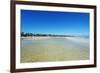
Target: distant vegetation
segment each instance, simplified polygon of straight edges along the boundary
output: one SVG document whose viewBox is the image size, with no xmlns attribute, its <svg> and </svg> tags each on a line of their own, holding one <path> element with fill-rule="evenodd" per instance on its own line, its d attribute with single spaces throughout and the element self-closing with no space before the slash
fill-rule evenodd
<svg viewBox="0 0 100 73">
<path fill-rule="evenodd" d="M 29 37 L 36 36 L 47 36 L 58 37 L 56 36 L 61 37 L 67 37 L 71 35 L 62 35 L 49 34 L 37 34 L 29 33 L 21 32 L 21 36 L 26 37 L 31 36 Z M 71 37 L 72 37 L 73 36 L 71 36 Z"/>
<path fill-rule="evenodd" d="M 40 36 L 48 37 L 46 36 L 53 37 L 82 37 L 89 38 L 89 35 L 77 36 L 79 35 L 62 35 L 50 34 L 41 34 L 37 33 L 39 34 L 29 33 L 21 32 L 21 36 L 24 37 L 31 37 L 36 36 L 40 37 L 38 36 L 42 37 Z"/>
</svg>

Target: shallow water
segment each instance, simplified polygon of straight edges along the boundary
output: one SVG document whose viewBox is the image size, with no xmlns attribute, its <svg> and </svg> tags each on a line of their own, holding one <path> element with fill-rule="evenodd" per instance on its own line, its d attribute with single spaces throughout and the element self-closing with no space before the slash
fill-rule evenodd
<svg viewBox="0 0 100 73">
<path fill-rule="evenodd" d="M 89 59 L 89 38 L 79 37 L 68 37 L 64 38 L 53 38 L 43 39 L 33 40 L 35 39 L 27 40 L 21 40 L 21 62 L 36 62 L 51 61 L 63 61 L 67 60 L 65 61 L 70 60 L 85 60 Z"/>
</svg>

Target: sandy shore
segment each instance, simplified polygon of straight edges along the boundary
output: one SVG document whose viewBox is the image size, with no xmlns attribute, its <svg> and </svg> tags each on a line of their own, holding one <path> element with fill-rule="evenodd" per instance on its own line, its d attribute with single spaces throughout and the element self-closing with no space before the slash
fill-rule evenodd
<svg viewBox="0 0 100 73">
<path fill-rule="evenodd" d="M 60 61 L 75 60 L 85 60 L 89 59 L 89 43 L 87 39 L 79 38 L 72 38 L 68 37 L 70 38 L 65 37 L 67 38 L 55 37 L 59 39 L 55 39 L 54 37 L 34 37 L 30 38 L 28 37 L 27 39 L 30 40 L 28 39 L 32 40 L 34 39 L 37 41 L 30 43 L 32 44 L 22 46 L 21 49 L 21 62 L 25 63 L 26 62 L 37 62 L 52 61 Z M 39 39 L 43 39 L 44 40 L 39 40 Z M 24 39 L 26 40 L 26 39 L 25 37 Z"/>
</svg>

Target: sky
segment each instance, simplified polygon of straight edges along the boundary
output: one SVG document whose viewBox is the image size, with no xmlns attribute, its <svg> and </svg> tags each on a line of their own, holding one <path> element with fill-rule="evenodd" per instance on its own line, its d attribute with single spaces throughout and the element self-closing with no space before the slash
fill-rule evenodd
<svg viewBox="0 0 100 73">
<path fill-rule="evenodd" d="M 80 12 L 82 13 L 76 12 L 66 12 L 50 11 L 41 11 L 37 10 L 39 11 L 33 10 L 21 10 L 21 32 L 27 32 L 37 34 L 49 34 L 64 35 L 87 35 L 85 36 L 89 35 L 89 22 L 90 18 L 89 17 L 89 13 L 84 13 Z"/>
</svg>

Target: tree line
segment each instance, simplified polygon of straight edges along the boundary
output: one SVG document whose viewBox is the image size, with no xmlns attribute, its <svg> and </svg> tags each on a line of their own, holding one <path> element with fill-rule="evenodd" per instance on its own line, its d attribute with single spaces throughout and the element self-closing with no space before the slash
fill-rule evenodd
<svg viewBox="0 0 100 73">
<path fill-rule="evenodd" d="M 29 33 L 21 32 L 21 36 L 25 37 L 32 36 L 30 37 L 35 36 L 47 36 L 58 37 L 56 36 L 61 37 L 71 36 L 69 35 L 61 35 L 49 34 L 37 34 Z"/>
</svg>

